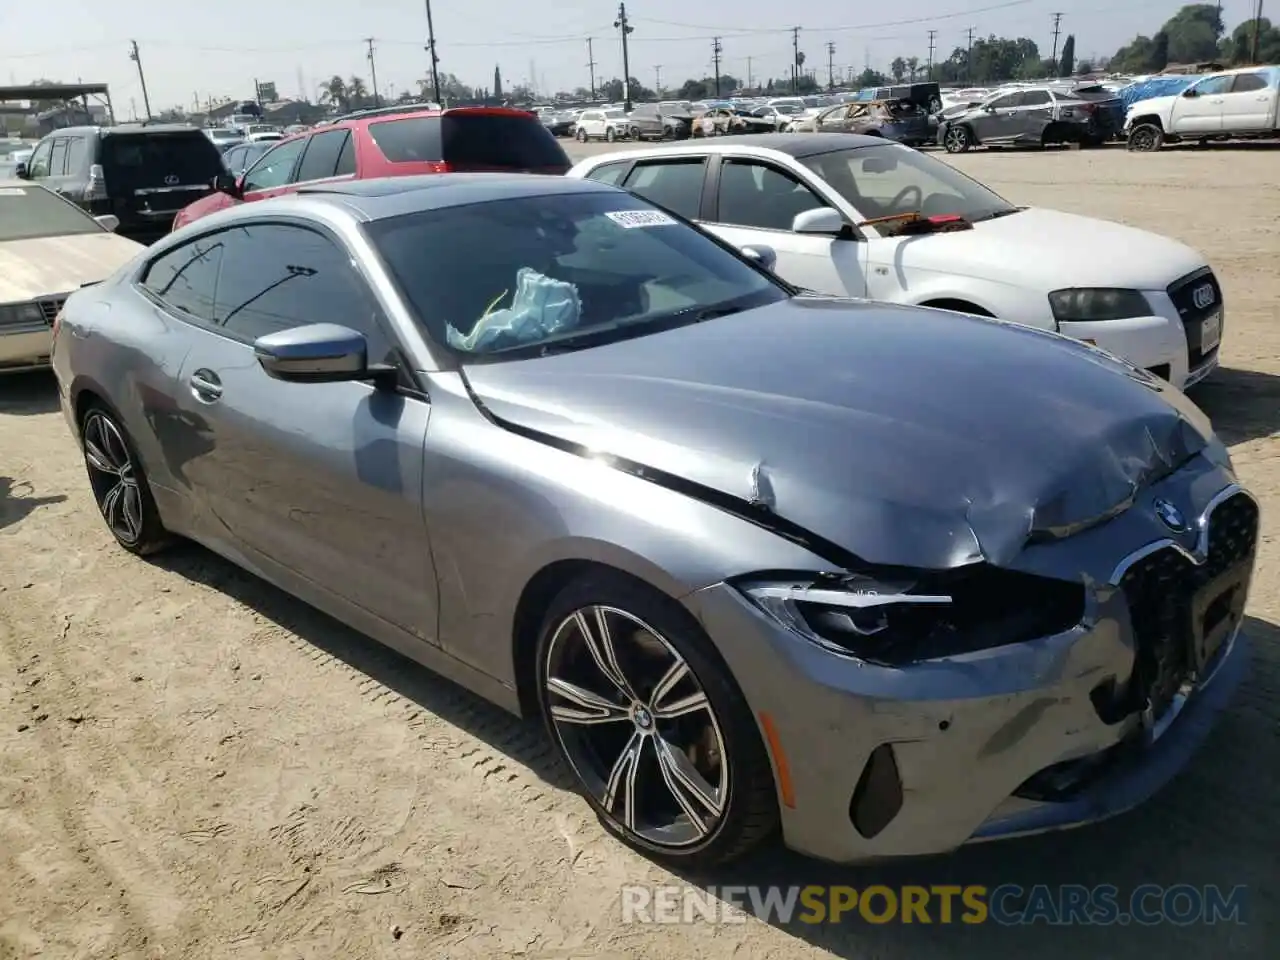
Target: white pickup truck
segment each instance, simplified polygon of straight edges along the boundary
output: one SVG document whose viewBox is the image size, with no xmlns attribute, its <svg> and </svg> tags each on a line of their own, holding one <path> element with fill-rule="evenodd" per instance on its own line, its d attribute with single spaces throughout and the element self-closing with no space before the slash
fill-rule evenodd
<svg viewBox="0 0 1280 960">
<path fill-rule="evenodd" d="M 1149 152 L 1159 150 L 1165 143 L 1190 140 L 1197 141 L 1280 137 L 1280 67 L 1265 66 L 1243 68 L 1203 76 L 1177 95 L 1159 97 L 1138 101 L 1127 109 L 1125 124 L 1128 147 L 1131 151 Z"/>
</svg>

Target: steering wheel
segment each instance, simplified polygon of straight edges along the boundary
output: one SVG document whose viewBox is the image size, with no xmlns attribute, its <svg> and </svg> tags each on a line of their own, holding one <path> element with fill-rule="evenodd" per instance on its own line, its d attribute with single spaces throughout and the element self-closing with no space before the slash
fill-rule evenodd
<svg viewBox="0 0 1280 960">
<path fill-rule="evenodd" d="M 900 209 L 909 209 L 917 211 L 922 207 L 924 198 L 922 188 L 915 184 L 909 184 L 898 192 L 890 204 L 889 209 L 896 212 Z M 905 202 L 907 198 L 912 196 L 914 194 L 915 202 L 908 207 Z"/>
</svg>

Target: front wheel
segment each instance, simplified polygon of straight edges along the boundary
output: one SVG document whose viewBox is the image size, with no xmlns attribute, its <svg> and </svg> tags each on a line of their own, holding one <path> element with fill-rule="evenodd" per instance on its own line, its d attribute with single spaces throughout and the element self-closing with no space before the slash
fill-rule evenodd
<svg viewBox="0 0 1280 960">
<path fill-rule="evenodd" d="M 611 127 L 606 129 L 605 140 L 611 143 L 616 142 L 617 136 L 615 129 Z"/>
<path fill-rule="evenodd" d="M 82 449 L 92 493 L 99 510 L 113 536 L 122 547 L 138 555 L 146 555 L 166 546 L 172 539 L 162 523 L 147 480 L 133 447 L 121 425 L 103 407 L 91 406 L 82 419 L 80 432 Z"/>
<path fill-rule="evenodd" d="M 578 142 L 582 143 L 586 143 L 588 139 L 588 135 L 584 129 L 580 128 L 576 131 L 575 137 Z"/>
<path fill-rule="evenodd" d="M 1127 141 L 1128 150 L 1136 152 L 1156 152 L 1163 146 L 1164 134 L 1160 127 L 1150 123 L 1136 125 L 1130 132 Z"/>
<path fill-rule="evenodd" d="M 738 858 L 773 833 L 779 817 L 770 764 L 754 720 L 740 690 L 696 622 L 676 602 L 639 583 L 619 575 L 600 572 L 570 583 L 551 604 L 543 620 L 537 655 L 539 697 L 542 713 L 554 743 L 574 774 L 580 790 L 609 832 L 644 852 L 687 867 L 704 867 Z"/>
<path fill-rule="evenodd" d="M 952 154 L 959 154 L 968 151 L 973 144 L 968 129 L 963 126 L 948 126 L 945 131 L 943 139 L 945 151 Z"/>
</svg>

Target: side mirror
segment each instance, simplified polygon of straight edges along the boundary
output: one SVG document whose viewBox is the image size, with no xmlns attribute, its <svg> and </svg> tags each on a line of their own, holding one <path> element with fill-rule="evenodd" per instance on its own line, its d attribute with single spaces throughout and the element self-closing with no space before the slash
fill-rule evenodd
<svg viewBox="0 0 1280 960">
<path fill-rule="evenodd" d="M 792 232 L 799 234 L 820 235 L 839 235 L 845 231 L 845 221 L 843 215 L 836 209 L 829 207 L 821 207 L 802 212 L 795 217 L 792 224 Z"/>
<path fill-rule="evenodd" d="M 109 232 L 114 232 L 120 226 L 120 219 L 115 215 L 109 214 L 95 216 L 94 218 L 97 223 Z"/>
<path fill-rule="evenodd" d="M 19 179 L 29 179 L 27 163 L 20 161 L 15 165 L 14 176 Z"/>
<path fill-rule="evenodd" d="M 990 104 L 985 104 L 981 107 L 984 111 L 990 113 L 995 111 L 995 107 Z"/>
<path fill-rule="evenodd" d="M 234 198 L 238 199 L 242 198 L 244 193 L 241 181 L 234 176 L 228 173 L 217 174 L 212 183 L 212 187 L 214 191 L 225 194 Z"/>
<path fill-rule="evenodd" d="M 1199 96 L 1198 91 L 1194 88 L 1189 88 L 1182 93 L 1183 98 L 1193 98 Z"/>
<path fill-rule="evenodd" d="M 300 383 L 327 383 L 377 378 L 383 371 L 369 368 L 367 357 L 367 342 L 363 335 L 349 328 L 334 324 L 313 324 L 279 331 L 259 337 L 254 344 L 255 358 L 268 376 L 282 381 Z"/>
<path fill-rule="evenodd" d="M 771 272 L 775 269 L 777 258 L 776 250 L 768 246 L 752 244 L 739 248 L 742 255 L 763 269 Z"/>
</svg>

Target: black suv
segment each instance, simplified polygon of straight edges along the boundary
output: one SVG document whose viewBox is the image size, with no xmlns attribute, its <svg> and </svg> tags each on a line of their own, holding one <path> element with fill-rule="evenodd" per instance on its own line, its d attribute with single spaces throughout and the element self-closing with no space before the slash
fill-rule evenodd
<svg viewBox="0 0 1280 960">
<path fill-rule="evenodd" d="M 214 179 L 224 170 L 218 149 L 200 129 L 180 124 L 126 124 L 107 127 L 75 127 L 60 129 L 44 137 L 35 148 L 23 174 L 79 205 L 92 215 L 114 214 L 120 221 L 117 233 L 148 244 L 169 232 L 176 211 L 210 193 Z"/>
</svg>

